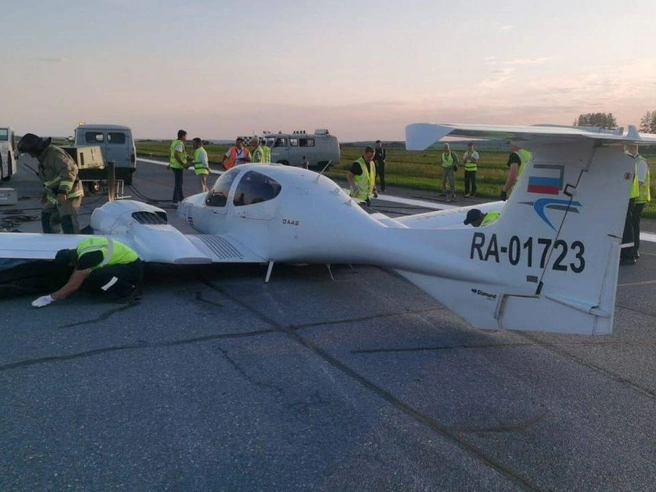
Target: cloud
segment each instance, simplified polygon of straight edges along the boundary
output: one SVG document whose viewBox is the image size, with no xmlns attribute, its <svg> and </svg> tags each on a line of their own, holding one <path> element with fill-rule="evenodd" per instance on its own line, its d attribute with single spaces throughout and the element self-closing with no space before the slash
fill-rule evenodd
<svg viewBox="0 0 656 492">
<path fill-rule="evenodd" d="M 545 62 L 551 59 L 550 57 L 536 57 L 534 58 L 521 58 L 503 62 L 506 65 L 527 65 L 540 64 Z"/>
<path fill-rule="evenodd" d="M 64 57 L 37 57 L 39 58 L 34 59 L 39 62 L 48 63 L 64 63 L 68 61 L 69 61 L 69 59 Z"/>
<path fill-rule="evenodd" d="M 513 68 L 501 68 L 492 70 L 492 76 L 485 79 L 478 83 L 477 86 L 482 89 L 495 89 L 500 87 L 507 83 L 512 77 L 514 70 Z"/>
</svg>

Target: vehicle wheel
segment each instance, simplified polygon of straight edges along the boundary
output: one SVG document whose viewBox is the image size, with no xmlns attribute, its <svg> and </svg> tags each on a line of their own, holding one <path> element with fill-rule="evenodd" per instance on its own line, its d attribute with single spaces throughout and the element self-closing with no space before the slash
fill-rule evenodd
<svg viewBox="0 0 656 492">
<path fill-rule="evenodd" d="M 100 189 L 100 184 L 96 181 L 92 181 L 88 182 L 84 182 L 83 185 L 84 183 L 85 192 L 91 195 L 95 195 Z"/>
<path fill-rule="evenodd" d="M 126 172 L 123 179 L 124 180 L 124 184 L 128 186 L 132 185 L 133 177 L 133 173 L 129 172 Z"/>
</svg>

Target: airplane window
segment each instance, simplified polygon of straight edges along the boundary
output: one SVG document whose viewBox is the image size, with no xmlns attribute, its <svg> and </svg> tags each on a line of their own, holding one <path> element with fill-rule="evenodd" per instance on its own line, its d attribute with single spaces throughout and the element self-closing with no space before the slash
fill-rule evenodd
<svg viewBox="0 0 656 492">
<path fill-rule="evenodd" d="M 273 179 L 259 172 L 253 171 L 248 171 L 241 179 L 237 186 L 233 201 L 234 206 L 239 206 L 250 205 L 270 200 L 276 197 L 281 192 L 281 185 Z"/>
<path fill-rule="evenodd" d="M 233 169 L 224 173 L 218 178 L 213 187 L 208 193 L 205 200 L 206 205 L 212 207 L 225 207 L 227 203 L 228 195 L 232 184 L 239 173 L 239 169 Z"/>
<path fill-rule="evenodd" d="M 126 137 L 125 133 L 121 132 L 109 132 L 108 135 L 108 142 L 112 144 L 125 144 L 126 142 Z"/>
<path fill-rule="evenodd" d="M 101 132 L 87 132 L 85 135 L 85 139 L 86 143 L 100 143 L 104 141 L 104 134 Z"/>
</svg>

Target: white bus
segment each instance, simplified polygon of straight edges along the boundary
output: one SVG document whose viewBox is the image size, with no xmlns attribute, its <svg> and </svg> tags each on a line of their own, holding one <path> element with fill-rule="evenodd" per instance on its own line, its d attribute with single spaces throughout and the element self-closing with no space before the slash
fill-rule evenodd
<svg viewBox="0 0 656 492">
<path fill-rule="evenodd" d="M 336 165 L 340 163 L 340 148 L 337 138 L 329 133 L 327 129 L 318 129 L 313 134 L 309 134 L 304 131 L 296 131 L 291 133 L 265 134 L 266 145 L 271 148 L 271 161 L 275 163 L 281 163 L 286 165 L 301 166 L 304 156 L 311 168 L 322 170 L 327 164 Z"/>
<path fill-rule="evenodd" d="M 16 147 L 15 131 L 10 127 L 0 127 L 0 177 L 3 181 L 7 181 L 17 172 Z"/>
</svg>

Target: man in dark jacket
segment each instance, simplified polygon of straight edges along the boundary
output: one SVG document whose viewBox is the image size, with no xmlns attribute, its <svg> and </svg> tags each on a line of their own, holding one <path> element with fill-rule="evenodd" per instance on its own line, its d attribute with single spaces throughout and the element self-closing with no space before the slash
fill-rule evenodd
<svg viewBox="0 0 656 492">
<path fill-rule="evenodd" d="M 376 175 L 380 177 L 380 188 L 381 192 L 385 192 L 386 188 L 385 183 L 385 175 L 386 153 L 386 149 L 382 145 L 381 141 L 377 139 L 374 156 L 374 160 L 376 168 Z"/>
</svg>

